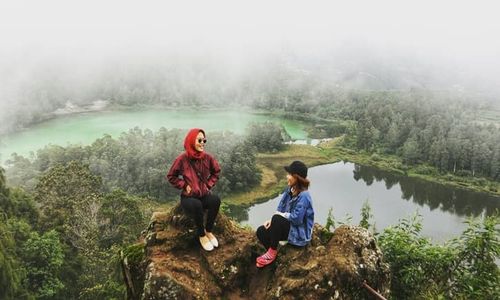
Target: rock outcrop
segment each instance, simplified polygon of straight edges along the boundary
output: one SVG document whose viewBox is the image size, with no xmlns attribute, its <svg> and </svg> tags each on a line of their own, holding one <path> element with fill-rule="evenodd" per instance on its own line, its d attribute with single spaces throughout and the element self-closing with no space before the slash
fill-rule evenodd
<svg viewBox="0 0 500 300">
<path fill-rule="evenodd" d="M 309 246 L 301 248 L 290 245 L 280 246 L 278 258 L 275 263 L 262 269 L 255 268 L 255 257 L 265 251 L 258 242 L 253 231 L 246 228 L 242 228 L 224 215 L 219 213 L 214 231 L 219 240 L 220 246 L 211 252 L 206 252 L 199 246 L 191 219 L 185 216 L 180 207 L 176 206 L 168 212 L 155 212 L 140 244 L 130 247 L 136 251 L 126 251 L 123 256 L 123 271 L 130 299 L 374 299 L 362 285 L 364 281 L 385 296 L 389 294 L 390 281 L 389 267 L 383 263 L 382 254 L 370 232 L 360 227 L 343 225 L 336 229 L 332 234 L 316 223 L 314 230 L 313 239 Z"/>
</svg>

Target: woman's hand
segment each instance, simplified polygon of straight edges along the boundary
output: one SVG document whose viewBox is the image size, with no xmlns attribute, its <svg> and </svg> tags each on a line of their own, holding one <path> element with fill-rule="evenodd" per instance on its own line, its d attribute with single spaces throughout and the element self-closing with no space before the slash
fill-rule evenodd
<svg viewBox="0 0 500 300">
<path fill-rule="evenodd" d="M 265 221 L 263 225 L 265 228 L 266 229 L 268 229 L 269 228 L 271 224 L 271 220 L 266 220 L 268 221 Z"/>
<path fill-rule="evenodd" d="M 189 186 L 191 185 L 186 185 L 185 190 L 187 195 L 190 195 L 192 190 L 193 189 Z"/>
</svg>

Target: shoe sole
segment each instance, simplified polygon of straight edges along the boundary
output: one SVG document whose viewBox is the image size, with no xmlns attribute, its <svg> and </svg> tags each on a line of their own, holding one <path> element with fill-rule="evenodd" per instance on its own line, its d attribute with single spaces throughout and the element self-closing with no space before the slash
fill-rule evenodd
<svg viewBox="0 0 500 300">
<path fill-rule="evenodd" d="M 204 250 L 209 252 L 214 250 L 215 249 L 214 247 L 209 241 L 208 245 L 212 247 L 207 249 L 206 247 L 205 249 L 205 246 L 200 242 L 202 241 L 199 241 L 201 248 L 204 249 Z"/>
<path fill-rule="evenodd" d="M 268 265 L 272 265 L 270 264 L 274 263 L 274 260 L 266 264 L 262 264 L 258 262 L 256 262 L 256 265 L 258 268 L 262 268 Z"/>
</svg>

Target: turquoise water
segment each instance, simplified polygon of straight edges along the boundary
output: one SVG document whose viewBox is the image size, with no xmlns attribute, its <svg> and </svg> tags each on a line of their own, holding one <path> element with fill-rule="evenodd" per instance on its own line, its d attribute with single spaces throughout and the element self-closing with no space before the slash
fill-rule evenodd
<svg viewBox="0 0 500 300">
<path fill-rule="evenodd" d="M 272 121 L 283 124 L 289 135 L 294 139 L 304 139 L 308 136 L 304 130 L 304 124 L 298 121 L 284 119 L 250 112 L 201 110 L 172 110 L 150 109 L 137 111 L 109 111 L 77 114 L 64 116 L 34 125 L 25 130 L 1 137 L 0 152 L 0 160 L 2 164 L 14 152 L 24 156 L 29 156 L 29 154 L 49 144 L 65 146 L 69 144 L 78 144 L 87 145 L 106 134 L 116 137 L 134 127 L 138 127 L 155 131 L 162 127 L 169 129 L 174 128 L 186 129 L 196 127 L 204 128 L 207 132 L 214 131 L 231 131 L 242 135 L 250 122 Z"/>
</svg>

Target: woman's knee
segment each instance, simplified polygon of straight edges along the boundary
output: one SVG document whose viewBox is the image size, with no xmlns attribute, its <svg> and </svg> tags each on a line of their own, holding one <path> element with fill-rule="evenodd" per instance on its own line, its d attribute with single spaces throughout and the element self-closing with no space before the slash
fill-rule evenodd
<svg viewBox="0 0 500 300">
<path fill-rule="evenodd" d="M 267 229 L 263 226 L 259 226 L 256 231 L 256 235 L 259 239 L 260 240 L 261 240 L 266 236 L 267 232 L 266 233 Z"/>
<path fill-rule="evenodd" d="M 271 221 L 272 224 L 285 224 L 289 222 L 286 218 L 278 214 L 276 214 L 272 216 Z"/>
<path fill-rule="evenodd" d="M 219 196 L 217 195 L 212 194 L 208 196 L 207 195 L 206 201 L 208 202 L 208 206 L 211 207 L 216 208 L 220 207 L 221 201 Z"/>
<path fill-rule="evenodd" d="M 213 198 L 215 203 L 220 206 L 221 202 L 221 200 L 219 196 L 217 195 L 211 195 Z"/>
<path fill-rule="evenodd" d="M 194 213 L 198 213 L 203 212 L 203 208 L 202 204 L 200 200 L 195 198 L 182 198 L 181 201 L 181 205 L 183 209 L 187 212 L 192 214 Z"/>
<path fill-rule="evenodd" d="M 263 227 L 262 225 L 258 227 L 256 231 L 256 234 L 259 235 L 263 234 L 265 231 L 266 230 L 264 226 Z"/>
</svg>

